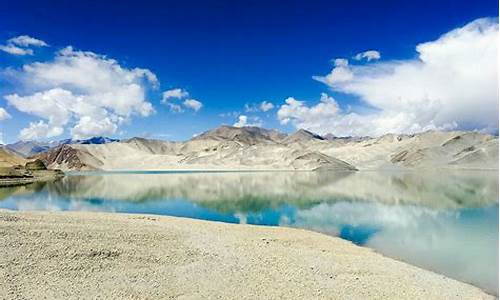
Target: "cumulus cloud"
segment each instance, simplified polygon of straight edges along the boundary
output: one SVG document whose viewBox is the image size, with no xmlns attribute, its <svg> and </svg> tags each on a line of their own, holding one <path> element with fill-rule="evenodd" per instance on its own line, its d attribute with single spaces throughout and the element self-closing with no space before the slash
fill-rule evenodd
<svg viewBox="0 0 500 300">
<path fill-rule="evenodd" d="M 35 140 L 41 138 L 47 137 L 48 138 L 58 136 L 62 134 L 64 130 L 62 127 L 50 125 L 45 122 L 41 120 L 37 122 L 31 122 L 28 127 L 21 129 L 19 136 L 20 140 Z"/>
<path fill-rule="evenodd" d="M 195 99 L 186 99 L 183 103 L 183 105 L 187 108 L 191 109 L 197 112 L 198 111 L 202 108 L 203 104 L 199 101 Z"/>
<path fill-rule="evenodd" d="M 102 119 L 96 120 L 89 116 L 83 116 L 74 127 L 71 131 L 72 136 L 81 137 L 85 137 L 103 135 L 110 133 L 114 133 L 118 129 L 118 125 L 109 118 L 111 117 L 106 117 Z"/>
<path fill-rule="evenodd" d="M 366 107 L 373 108 L 371 113 L 344 112 L 340 110 L 333 115 L 330 107 L 326 114 L 320 103 L 309 107 L 302 103 L 287 103 L 280 108 L 282 121 L 293 120 L 295 125 L 321 133 L 331 132 L 337 135 L 381 135 L 389 132 L 404 133 L 411 133 L 434 129 L 444 130 L 451 129 L 475 129 L 490 132 L 498 132 L 498 89 L 497 56 L 498 27 L 497 20 L 484 18 L 476 20 L 460 28 L 455 29 L 443 35 L 436 40 L 420 44 L 416 48 L 418 58 L 408 60 L 379 62 L 352 66 L 345 60 L 336 60 L 334 69 L 325 76 L 314 76 L 315 79 L 328 85 L 332 90 L 356 96 Z M 310 112 L 306 114 L 298 114 L 302 111 Z"/>
<path fill-rule="evenodd" d="M 7 40 L 6 45 L 0 45 L 0 50 L 14 55 L 33 55 L 33 50 L 29 46 L 39 47 L 48 46 L 46 42 L 26 35 L 21 35 Z"/>
<path fill-rule="evenodd" d="M 281 106 L 277 113 L 278 118 L 281 124 L 287 124 L 291 121 L 296 127 L 305 128 L 314 132 L 321 133 L 327 133 L 323 131 L 324 123 L 338 117 L 340 110 L 335 100 L 331 97 L 324 93 L 322 93 L 318 104 L 310 107 L 303 101 L 298 100 L 292 97 L 287 98 L 284 105 Z"/>
<path fill-rule="evenodd" d="M 146 117 L 155 112 L 152 104 L 146 100 L 146 91 L 148 87 L 156 88 L 159 84 L 155 74 L 146 69 L 136 68 L 130 69 L 122 67 L 117 61 L 91 52 L 76 51 L 71 47 L 67 47 L 57 53 L 53 61 L 32 63 L 24 66 L 14 74 L 26 91 L 30 91 L 27 95 L 9 94 L 4 97 L 10 105 L 21 111 L 41 118 L 39 122 L 32 123 L 19 134 L 22 139 L 35 139 L 52 137 L 60 135 L 69 126 L 72 137 L 78 139 L 104 134 L 114 134 L 120 125 L 134 116 Z"/>
<path fill-rule="evenodd" d="M 191 109 L 197 112 L 202 108 L 203 104 L 199 101 L 195 99 L 190 98 L 186 99 L 190 95 L 186 90 L 178 88 L 173 89 L 169 90 L 163 92 L 161 102 L 170 108 L 171 112 L 180 113 L 184 112 L 183 106 L 186 108 Z M 184 99 L 183 103 L 177 103 L 174 101 Z"/>
<path fill-rule="evenodd" d="M 244 127 L 251 126 L 258 127 L 262 127 L 262 121 L 257 117 L 252 117 L 252 122 L 249 123 L 249 117 L 245 115 L 240 115 L 237 122 L 232 125 L 235 127 Z"/>
<path fill-rule="evenodd" d="M 338 58 L 334 60 L 334 69 L 332 69 L 331 73 L 326 76 L 324 80 L 328 80 L 330 82 L 345 82 L 349 81 L 353 79 L 353 74 L 349 67 L 348 59 L 344 59 Z M 315 77 L 313 78 L 317 79 L 319 78 Z"/>
<path fill-rule="evenodd" d="M 380 52 L 379 52 L 375 50 L 370 50 L 363 52 L 357 54 L 352 58 L 358 61 L 365 59 L 369 62 L 369 61 L 374 60 L 379 60 L 381 57 Z"/>
</svg>

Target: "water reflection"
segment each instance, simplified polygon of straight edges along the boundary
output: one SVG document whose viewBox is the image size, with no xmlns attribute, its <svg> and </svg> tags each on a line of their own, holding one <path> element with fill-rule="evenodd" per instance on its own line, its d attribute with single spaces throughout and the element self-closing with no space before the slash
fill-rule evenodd
<svg viewBox="0 0 500 300">
<path fill-rule="evenodd" d="M 395 173 L 377 172 L 336 173 L 332 172 L 194 173 L 144 173 L 139 174 L 101 174 L 70 176 L 56 182 L 21 187 L 0 189 L 0 207 L 24 210 L 88 210 L 162 214 L 228 222 L 299 227 L 310 229 L 341 237 L 375 249 L 380 252 L 482 287 L 497 295 L 498 284 L 498 172 L 428 172 L 424 173 L 404 172 Z"/>
<path fill-rule="evenodd" d="M 388 256 L 409 262 L 427 269 L 450 275 L 457 279 L 480 286 L 495 294 L 498 288 L 498 205 L 494 204 L 479 208 L 465 208 L 453 210 L 435 210 L 427 207 L 408 205 L 391 205 L 362 202 L 352 203 L 340 202 L 333 204 L 324 203 L 306 210 L 297 211 L 293 220 L 283 219 L 282 225 L 298 227 L 310 229 L 341 237 L 372 248 Z"/>
</svg>

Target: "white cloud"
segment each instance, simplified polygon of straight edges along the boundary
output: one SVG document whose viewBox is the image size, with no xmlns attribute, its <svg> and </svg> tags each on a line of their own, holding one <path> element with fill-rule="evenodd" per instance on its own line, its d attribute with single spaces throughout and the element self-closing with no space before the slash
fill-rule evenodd
<svg viewBox="0 0 500 300">
<path fill-rule="evenodd" d="M 417 132 L 434 129 L 438 129 L 434 124 L 430 124 L 424 127 L 414 126 L 408 126 L 408 115 L 404 113 L 400 113 L 388 114 L 383 112 L 368 114 L 360 114 L 352 112 L 347 113 L 341 110 L 337 102 L 331 97 L 323 93 L 318 104 L 309 106 L 304 102 L 291 97 L 285 100 L 285 104 L 280 107 L 277 114 L 279 120 L 281 124 L 286 124 L 291 123 L 298 128 L 303 128 L 322 135 L 332 133 L 337 136 L 378 136 L 390 132 Z M 456 124 L 450 124 L 439 128 L 443 130 L 453 129 Z"/>
<path fill-rule="evenodd" d="M 40 40 L 26 35 L 22 35 L 10 39 L 7 41 L 9 44 L 13 44 L 24 47 L 33 46 L 41 47 L 42 46 L 48 46 L 47 43 L 41 40 Z"/>
<path fill-rule="evenodd" d="M 27 128 L 23 128 L 18 136 L 22 140 L 34 140 L 42 138 L 48 138 L 57 136 L 61 135 L 64 131 L 62 127 L 50 125 L 45 122 L 41 120 L 37 122 L 31 122 Z"/>
<path fill-rule="evenodd" d="M 334 119 L 334 118 L 338 117 L 339 111 L 338 105 L 333 98 L 324 93 L 322 93 L 319 104 L 309 107 L 307 106 L 304 101 L 300 101 L 292 97 L 290 97 L 285 100 L 285 104 L 280 107 L 277 113 L 278 118 L 281 124 L 287 124 L 291 121 L 296 127 L 305 128 L 314 132 L 323 133 L 322 127 L 324 127 L 324 123 Z"/>
<path fill-rule="evenodd" d="M 184 106 L 193 110 L 197 112 L 198 111 L 202 108 L 203 104 L 199 101 L 195 99 L 186 99 L 183 103 Z"/>
<path fill-rule="evenodd" d="M 166 103 L 169 99 L 181 99 L 185 98 L 189 96 L 189 94 L 188 92 L 184 90 L 179 88 L 175 88 L 175 89 L 168 90 L 163 92 L 162 97 L 162 103 Z"/>
<path fill-rule="evenodd" d="M 31 49 L 26 49 L 18 47 L 14 45 L 0 45 L 0 50 L 10 54 L 17 55 L 33 55 L 33 50 Z"/>
<path fill-rule="evenodd" d="M 264 112 L 266 112 L 274 108 L 274 104 L 266 101 L 262 101 L 259 106 L 260 110 Z"/>
<path fill-rule="evenodd" d="M 333 60 L 334 66 L 339 67 L 347 67 L 348 65 L 348 60 L 343 58 L 337 58 Z"/>
<path fill-rule="evenodd" d="M 165 102 L 165 105 L 171 109 L 169 110 L 175 113 L 180 113 L 184 112 L 184 110 L 181 106 L 181 105 L 175 103 L 169 102 Z"/>
<path fill-rule="evenodd" d="M 83 116 L 74 127 L 71 131 L 72 136 L 79 137 L 84 137 L 104 135 L 111 133 L 115 133 L 118 128 L 117 124 L 108 117 L 102 119 L 96 120 L 89 116 Z"/>
<path fill-rule="evenodd" d="M 233 124 L 233 126 L 238 127 L 242 127 L 246 126 L 248 117 L 244 115 L 240 115 L 237 122 Z"/>
<path fill-rule="evenodd" d="M 16 94 L 13 94 L 5 96 L 6 100 L 17 109 L 22 112 L 41 117 L 48 120 L 51 125 L 56 126 L 60 126 L 64 125 L 69 121 L 71 114 L 71 108 L 81 100 L 76 97 L 69 91 L 58 88 L 36 93 L 28 96 L 20 96 Z"/>
<path fill-rule="evenodd" d="M 235 127 L 245 127 L 249 126 L 258 127 L 262 127 L 262 122 L 259 117 L 254 117 L 252 118 L 253 122 L 250 123 L 248 122 L 249 120 L 248 116 L 244 115 L 240 115 L 237 122 L 232 125 Z"/>
<path fill-rule="evenodd" d="M 5 119 L 10 119 L 11 117 L 11 116 L 5 109 L 0 107 L 0 121 L 7 120 Z"/>
<path fill-rule="evenodd" d="M 75 51 L 70 46 L 58 52 L 54 60 L 47 62 L 38 62 L 23 66 L 15 75 L 25 89 L 31 91 L 31 94 L 21 96 L 16 93 L 4 96 L 6 100 L 18 110 L 39 117 L 47 122 L 43 121 L 31 124 L 20 133 L 21 137 L 32 136 L 38 138 L 56 136 L 62 134 L 65 127 L 72 126 L 71 131 L 73 137 L 78 139 L 103 134 L 114 134 L 120 124 L 136 115 L 145 117 L 155 112 L 152 104 L 146 100 L 146 89 L 150 86 L 154 88 L 159 84 L 155 75 L 150 70 L 137 68 L 131 69 L 124 68 L 115 60 L 91 52 Z"/>
<path fill-rule="evenodd" d="M 327 117 L 323 118 L 318 117 L 319 112 L 302 116 L 295 114 L 291 117 L 283 116 L 282 120 L 292 119 L 297 126 L 307 128 L 311 126 L 322 129 L 318 133 L 332 132 L 337 135 L 381 135 L 389 132 L 410 133 L 434 129 L 474 129 L 492 132 L 498 132 L 498 90 L 497 55 L 498 25 L 496 19 L 479 19 L 449 32 L 434 41 L 420 44 L 415 48 L 419 56 L 415 59 L 372 63 L 367 65 L 351 66 L 344 61 L 339 61 L 329 75 L 313 77 L 328 85 L 332 90 L 357 96 L 368 107 L 375 108 L 373 113 L 341 113 L 335 114 L 327 113 Z M 318 105 L 310 107 L 301 104 L 296 110 L 316 111 L 320 109 Z M 288 103 L 284 109 L 290 110 Z"/>
<path fill-rule="evenodd" d="M 257 104 L 245 104 L 244 108 L 245 112 L 250 112 L 250 113 L 259 111 L 266 112 L 274 108 L 274 104 L 270 102 L 266 101 L 263 101 Z"/>
<path fill-rule="evenodd" d="M 25 35 L 20 36 L 8 39 L 6 45 L 0 45 L 0 50 L 14 55 L 33 55 L 33 50 L 27 47 L 33 46 L 36 47 L 49 46 L 44 41 Z"/>
<path fill-rule="evenodd" d="M 168 90 L 163 93 L 161 102 L 169 107 L 171 111 L 177 113 L 181 113 L 185 111 L 181 106 L 173 101 L 176 100 L 185 99 L 181 104 L 186 108 L 191 109 L 197 112 L 202 108 L 203 104 L 199 101 L 191 98 L 187 99 L 185 98 L 189 97 L 189 93 L 186 90 L 178 88 Z"/>
<path fill-rule="evenodd" d="M 348 60 L 346 59 L 344 59 L 338 58 L 334 60 L 334 69 L 332 69 L 331 73 L 324 78 L 330 82 L 344 82 L 352 80 L 353 76 L 352 72 L 349 68 Z"/>
<path fill-rule="evenodd" d="M 363 59 L 365 59 L 369 62 L 372 60 L 379 60 L 381 57 L 380 52 L 379 52 L 375 50 L 370 50 L 363 52 L 357 54 L 352 58 L 359 61 Z"/>
<path fill-rule="evenodd" d="M 11 117 L 11 116 L 4 108 L 0 107 L 0 121 L 1 121 L 12 118 Z M 0 144 L 3 144 L 3 134 L 4 133 L 0 132 Z"/>
</svg>

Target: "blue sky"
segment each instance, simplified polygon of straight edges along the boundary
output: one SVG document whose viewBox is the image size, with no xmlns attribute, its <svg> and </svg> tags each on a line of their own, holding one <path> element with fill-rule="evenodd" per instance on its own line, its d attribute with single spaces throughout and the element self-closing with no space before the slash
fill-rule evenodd
<svg viewBox="0 0 500 300">
<path fill-rule="evenodd" d="M 468 116 L 468 104 L 478 97 L 489 99 L 486 106 L 498 103 L 497 94 L 473 95 L 463 99 L 462 111 L 441 111 L 448 104 L 445 93 L 432 87 L 419 99 L 411 97 L 404 87 L 413 85 L 408 78 L 429 78 L 423 73 L 401 78 L 387 78 L 387 73 L 398 73 L 399 62 L 411 66 L 423 59 L 415 47 L 420 44 L 437 40 L 441 46 L 440 36 L 451 31 L 465 28 L 454 37 L 457 41 L 486 40 L 482 46 L 491 45 L 496 38 L 498 10 L 497 1 L 332 1 L 139 1 L 52 1 L 48 4 L 37 1 L 3 1 L 0 16 L 0 42 L 5 46 L 16 44 L 8 39 L 26 35 L 45 42 L 48 46 L 31 44 L 23 47 L 33 50 L 33 54 L 21 55 L 0 51 L 0 105 L 9 116 L 0 121 L 0 128 L 4 142 L 12 142 L 20 138 L 57 139 L 74 135 L 82 137 L 95 133 L 122 138 L 139 135 L 176 140 L 189 139 L 192 135 L 222 124 L 235 124 L 241 114 L 246 117 L 246 124 L 256 124 L 289 132 L 301 127 L 322 133 L 329 132 L 339 135 L 376 135 L 388 132 L 410 132 L 428 129 L 475 129 L 498 133 L 498 110 L 485 122 L 478 120 L 480 113 Z M 65 84 L 61 81 L 39 84 L 40 78 L 22 71 L 22 66 L 40 62 L 51 65 L 59 50 L 72 45 L 71 57 L 77 57 L 80 50 L 99 54 L 98 59 L 113 59 L 123 69 L 145 68 L 156 75 L 157 83 L 137 78 L 127 84 L 144 84 L 145 101 L 152 104 L 152 111 L 144 113 L 135 108 L 117 114 L 113 105 L 103 106 L 106 111 L 97 115 L 111 119 L 108 123 L 92 128 L 92 124 L 101 120 L 94 114 L 81 122 L 86 113 L 68 112 L 67 118 L 59 122 L 49 119 L 51 102 L 42 110 L 33 111 L 25 107 L 38 104 L 46 98 L 35 99 L 23 108 L 24 97 L 57 88 L 68 89 L 74 95 L 95 93 L 74 84 Z M 454 40 L 443 46 L 443 50 L 459 54 L 457 60 L 429 66 L 429 72 L 439 73 L 436 68 L 462 65 L 470 53 L 482 53 L 481 49 L 456 49 Z M 175 88 L 186 90 L 189 95 L 181 99 L 173 98 L 166 102 L 180 106 L 183 112 L 172 111 L 172 107 L 162 102 L 162 92 Z M 396 95 L 379 95 L 371 82 L 383 82 L 378 89 L 389 89 L 394 82 L 403 89 Z M 473 79 L 493 91 L 496 70 Z M 376 51 L 382 58 L 354 60 L 353 56 L 368 50 Z M 188 99 L 194 99 L 203 104 L 197 111 L 181 103 Z M 274 104 L 274 108 L 264 112 L 257 107 L 263 100 Z M 347 78 L 328 77 L 335 69 L 350 73 Z M 430 116 L 423 119 L 416 116 L 406 107 L 422 104 L 414 114 Z M 396 108 L 390 99 L 383 103 L 380 97 L 404 100 Z M 44 126 L 35 127 L 21 135 L 21 130 L 42 121 Z M 432 57 L 440 56 L 432 44 L 428 51 Z M 470 27 L 466 25 L 480 18 L 491 18 Z M 431 84 L 422 79 L 419 83 L 424 91 Z M 348 66 L 342 61 L 334 62 L 336 58 L 349 59 Z M 20 97 L 9 101 L 5 96 L 14 94 Z M 245 104 L 257 106 L 245 112 Z M 412 123 L 405 124 L 402 120 L 414 118 Z M 495 33 L 484 37 L 490 28 Z M 358 124 L 370 124 L 367 129 Z M 73 130 L 78 123 L 81 130 Z M 369 78 L 367 74 L 379 74 Z"/>
</svg>

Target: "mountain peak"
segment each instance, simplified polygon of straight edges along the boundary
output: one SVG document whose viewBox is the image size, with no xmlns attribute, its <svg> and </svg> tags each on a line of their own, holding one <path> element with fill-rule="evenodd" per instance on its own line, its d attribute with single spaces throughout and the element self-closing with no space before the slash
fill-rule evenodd
<svg viewBox="0 0 500 300">
<path fill-rule="evenodd" d="M 192 140 L 205 140 L 228 141 L 234 141 L 249 145 L 252 145 L 260 143 L 274 143 L 280 141 L 287 136 L 275 130 L 270 130 L 258 127 L 251 126 L 241 127 L 237 127 L 224 125 L 219 127 L 205 132 L 193 138 Z"/>
<path fill-rule="evenodd" d="M 294 133 L 290 135 L 285 139 L 283 141 L 285 144 L 297 142 L 305 142 L 313 140 L 326 140 L 321 136 L 319 135 L 304 129 L 300 129 Z"/>
<path fill-rule="evenodd" d="M 336 137 L 335 135 L 331 133 L 327 133 L 326 135 L 323 135 L 323 137 L 325 140 L 329 140 L 329 141 L 337 139 L 337 135 Z"/>
</svg>

